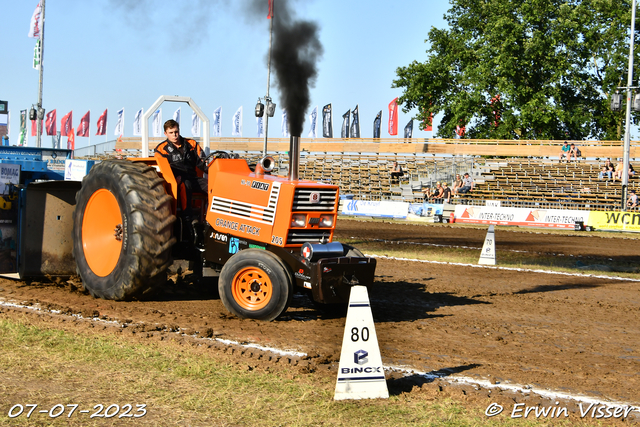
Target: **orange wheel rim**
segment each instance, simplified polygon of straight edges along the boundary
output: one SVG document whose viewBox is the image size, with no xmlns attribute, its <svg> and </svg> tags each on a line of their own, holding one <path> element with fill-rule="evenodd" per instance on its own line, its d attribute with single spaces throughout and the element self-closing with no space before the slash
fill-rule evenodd
<svg viewBox="0 0 640 427">
<path fill-rule="evenodd" d="M 115 196 L 109 191 L 105 189 L 99 189 L 89 199 L 84 212 L 82 226 L 82 240 L 84 255 L 89 267 L 94 274 L 101 277 L 106 277 L 113 271 L 117 264 L 122 248 L 122 240 L 124 233 L 120 208 Z"/>
<path fill-rule="evenodd" d="M 273 287 L 271 281 L 265 272 L 261 269 L 254 267 L 248 267 L 239 271 L 234 277 L 232 284 L 232 294 L 234 299 L 241 308 L 248 310 L 258 310 L 263 308 L 268 304 L 272 297 L 273 293 Z"/>
</svg>

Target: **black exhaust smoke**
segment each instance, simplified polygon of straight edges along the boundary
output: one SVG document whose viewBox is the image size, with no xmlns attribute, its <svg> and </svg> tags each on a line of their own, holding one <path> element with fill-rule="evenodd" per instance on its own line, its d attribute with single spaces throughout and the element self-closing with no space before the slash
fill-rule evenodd
<svg viewBox="0 0 640 427">
<path fill-rule="evenodd" d="M 310 105 L 310 88 L 314 86 L 317 76 L 317 63 L 323 53 L 323 48 L 319 38 L 319 28 L 316 23 L 296 19 L 290 6 L 295 0 L 272 0 L 274 4 L 273 11 L 273 42 L 271 56 L 272 63 L 274 67 L 276 82 L 281 97 L 280 104 L 286 109 L 291 137 L 290 142 L 290 161 L 289 178 L 296 181 L 298 177 L 299 151 L 299 138 L 302 133 L 307 110 Z M 254 7 L 254 12 L 266 17 L 268 4 L 267 0 L 251 0 Z"/>
<path fill-rule="evenodd" d="M 286 110 L 291 135 L 301 136 L 307 110 L 310 104 L 310 88 L 314 86 L 317 76 L 317 64 L 323 53 L 323 48 L 319 38 L 319 26 L 314 22 L 297 19 L 293 11 L 293 6 L 297 0 L 273 0 L 273 40 L 271 58 L 275 73 L 275 84 L 279 90 L 281 98 L 279 102 Z M 252 5 L 252 14 L 263 19 L 268 15 L 268 0 L 250 0 Z"/>
<path fill-rule="evenodd" d="M 276 77 L 276 83 L 282 97 L 281 102 L 287 112 L 291 135 L 301 136 L 306 116 L 306 112 L 310 105 L 310 87 L 314 87 L 317 76 L 317 61 L 322 54 L 323 49 L 318 37 L 318 28 L 315 23 L 304 21 L 292 21 L 286 8 L 277 6 L 275 10 L 274 33 L 274 42 L 272 52 L 272 56 Z M 276 0 L 278 5 L 288 3 L 282 0 Z"/>
</svg>

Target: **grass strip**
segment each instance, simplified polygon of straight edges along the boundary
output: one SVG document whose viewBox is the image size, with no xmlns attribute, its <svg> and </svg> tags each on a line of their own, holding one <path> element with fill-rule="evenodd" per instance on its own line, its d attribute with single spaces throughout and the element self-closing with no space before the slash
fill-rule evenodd
<svg viewBox="0 0 640 427">
<path fill-rule="evenodd" d="M 207 350 L 170 342 L 136 342 L 127 337 L 52 329 L 45 325 L 32 326 L 27 318 L 13 319 L 0 314 L 0 425 L 22 426 L 47 425 L 90 426 L 122 424 L 165 426 L 185 425 L 222 426 L 322 426 L 347 425 L 370 426 L 414 426 L 545 425 L 543 420 L 512 420 L 508 418 L 486 418 L 480 408 L 468 408 L 449 399 L 433 400 L 419 398 L 420 393 L 401 394 L 385 400 L 333 401 L 334 381 L 326 376 L 293 372 L 287 375 L 248 368 L 242 365 L 222 362 Z M 35 412 L 28 418 L 24 415 L 10 419 L 8 413 L 14 404 L 39 404 L 38 409 L 49 409 L 56 405 L 79 404 L 79 409 L 92 409 L 97 404 L 146 404 L 147 414 L 141 418 L 101 419 L 77 412 L 68 418 L 69 409 L 57 419 Z"/>
</svg>

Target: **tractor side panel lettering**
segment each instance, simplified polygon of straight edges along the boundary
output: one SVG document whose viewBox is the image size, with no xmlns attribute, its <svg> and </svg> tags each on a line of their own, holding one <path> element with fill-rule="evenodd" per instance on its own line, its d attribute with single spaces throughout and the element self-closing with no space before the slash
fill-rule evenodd
<svg viewBox="0 0 640 427">
<path fill-rule="evenodd" d="M 261 235 L 260 234 L 261 227 L 257 227 L 239 223 L 234 221 L 228 221 L 223 219 L 217 218 L 214 224 L 219 227 L 226 228 L 230 230 L 238 231 L 257 236 Z"/>
<path fill-rule="evenodd" d="M 239 223 L 237 222 L 224 220 L 220 218 L 216 219 L 216 226 L 217 226 L 228 229 L 238 231 L 239 227 Z"/>
</svg>

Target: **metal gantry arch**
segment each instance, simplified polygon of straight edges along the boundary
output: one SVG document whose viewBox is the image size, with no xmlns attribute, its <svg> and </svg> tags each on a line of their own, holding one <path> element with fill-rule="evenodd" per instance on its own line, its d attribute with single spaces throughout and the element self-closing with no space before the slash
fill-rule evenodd
<svg viewBox="0 0 640 427">
<path fill-rule="evenodd" d="M 189 97 L 161 95 L 143 115 L 142 120 L 142 138 L 141 157 L 147 157 L 149 152 L 149 118 L 163 102 L 186 102 L 198 116 L 202 120 L 203 126 L 202 132 L 203 134 L 202 140 L 203 144 L 202 148 L 206 150 L 210 147 L 210 123 L 209 119 L 202 111 L 196 103 Z"/>
</svg>

